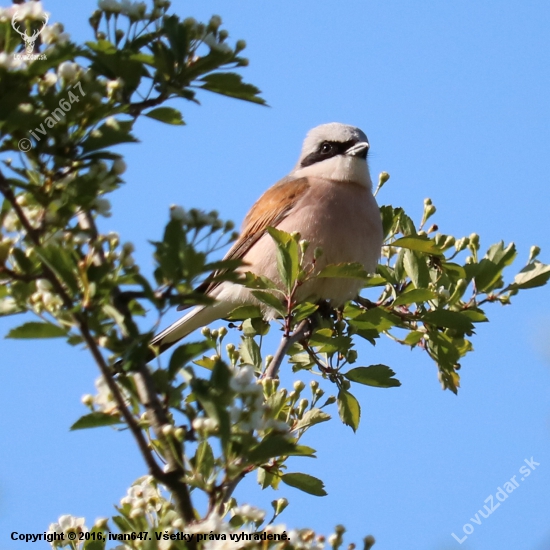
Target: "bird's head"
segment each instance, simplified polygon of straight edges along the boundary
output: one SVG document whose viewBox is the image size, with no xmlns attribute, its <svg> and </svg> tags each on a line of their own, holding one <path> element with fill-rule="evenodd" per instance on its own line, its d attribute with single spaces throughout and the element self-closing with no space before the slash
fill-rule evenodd
<svg viewBox="0 0 550 550">
<path fill-rule="evenodd" d="M 337 181 L 357 183 L 372 188 L 372 184 L 368 170 L 367 159 L 369 144 L 367 137 L 363 131 L 355 127 L 339 123 L 329 123 L 314 128 L 307 135 L 304 141 L 300 158 L 293 172 L 295 177 L 305 177 L 310 176 Z"/>
</svg>

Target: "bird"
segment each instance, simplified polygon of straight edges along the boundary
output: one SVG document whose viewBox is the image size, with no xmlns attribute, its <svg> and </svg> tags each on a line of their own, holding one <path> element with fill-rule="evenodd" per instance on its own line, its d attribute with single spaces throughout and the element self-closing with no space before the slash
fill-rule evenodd
<svg viewBox="0 0 550 550">
<path fill-rule="evenodd" d="M 321 247 L 322 255 L 315 260 L 315 272 L 330 264 L 359 263 L 368 274 L 375 272 L 381 253 L 383 234 L 380 212 L 372 191 L 372 184 L 367 161 L 370 146 L 366 134 L 356 127 L 340 123 L 329 123 L 315 127 L 307 133 L 298 162 L 292 171 L 266 191 L 252 207 L 244 219 L 240 235 L 223 259 L 239 259 L 244 262 L 239 271 L 267 277 L 282 286 L 277 268 L 276 245 L 266 228 L 273 227 L 288 233 L 297 232 L 310 243 L 304 257 L 305 265 L 312 265 L 314 250 Z M 197 306 L 154 337 L 151 344 L 158 355 L 194 331 L 228 315 L 240 305 L 259 305 L 263 310 L 266 321 L 275 318 L 277 313 L 257 300 L 245 286 L 229 281 L 212 284 L 207 283 L 200 287 L 210 297 L 215 299 L 214 304 Z M 320 278 L 308 281 L 297 289 L 297 299 L 315 302 L 326 301 L 334 308 L 357 296 L 362 287 L 361 279 L 343 278 Z"/>
</svg>

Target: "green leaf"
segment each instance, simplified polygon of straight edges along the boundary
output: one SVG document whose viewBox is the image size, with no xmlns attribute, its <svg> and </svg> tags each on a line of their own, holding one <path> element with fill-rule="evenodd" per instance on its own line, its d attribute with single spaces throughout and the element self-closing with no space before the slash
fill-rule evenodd
<svg viewBox="0 0 550 550">
<path fill-rule="evenodd" d="M 279 289 L 275 283 L 264 276 L 258 276 L 250 272 L 244 272 L 244 281 L 242 282 L 247 288 L 256 289 L 263 289 L 261 290 L 270 289 Z"/>
<path fill-rule="evenodd" d="M 426 288 L 429 282 L 429 271 L 424 257 L 417 252 L 409 249 L 407 249 L 404 256 L 403 261 L 404 267 L 408 275 L 417 289 Z"/>
<path fill-rule="evenodd" d="M 317 348 L 319 353 L 331 353 L 351 348 L 352 339 L 348 336 L 334 336 L 331 329 L 325 328 L 327 329 L 320 329 L 314 332 L 310 338 L 309 343 L 313 346 Z"/>
<path fill-rule="evenodd" d="M 71 257 L 68 251 L 59 246 L 51 245 L 42 248 L 40 247 L 34 247 L 40 257 L 62 280 L 72 292 L 78 292 L 78 282 L 75 276 L 76 267 L 76 263 Z"/>
<path fill-rule="evenodd" d="M 550 265 L 545 264 L 535 261 L 535 262 L 527 265 L 515 276 L 514 281 L 507 289 L 516 290 L 533 288 L 545 285 L 550 278 Z"/>
<path fill-rule="evenodd" d="M 443 253 L 440 247 L 436 245 L 434 240 L 425 236 L 417 235 L 412 235 L 400 238 L 395 241 L 391 242 L 391 246 L 401 247 L 406 249 L 424 253 L 434 255 L 442 255 Z"/>
<path fill-rule="evenodd" d="M 252 291 L 253 296 L 263 303 L 264 303 L 277 311 L 283 318 L 286 314 L 286 309 L 283 305 L 280 299 L 270 292 L 264 291 Z"/>
<path fill-rule="evenodd" d="M 494 289 L 501 279 L 503 269 L 512 263 L 517 254 L 515 246 L 512 242 L 505 249 L 502 241 L 491 246 L 487 252 L 484 259 L 479 262 L 478 268 L 475 274 L 476 290 L 483 292 L 488 292 Z"/>
<path fill-rule="evenodd" d="M 214 467 L 215 461 L 212 449 L 208 442 L 206 440 L 202 440 L 197 449 L 196 456 L 196 467 L 206 480 L 210 476 Z"/>
<path fill-rule="evenodd" d="M 203 83 L 201 87 L 212 92 L 231 97 L 252 102 L 258 104 L 265 105 L 265 100 L 259 97 L 260 90 L 253 85 L 244 83 L 241 76 L 235 73 L 213 73 L 205 76 L 198 80 Z"/>
<path fill-rule="evenodd" d="M 170 376 L 175 376 L 182 367 L 197 356 L 212 348 L 213 346 L 209 341 L 202 341 L 200 342 L 188 343 L 180 346 L 173 352 L 170 358 L 168 369 Z"/>
<path fill-rule="evenodd" d="M 381 307 L 375 307 L 356 316 L 350 320 L 350 324 L 359 329 L 368 330 L 372 329 L 381 332 L 389 329 L 399 324 L 399 318 L 396 316 L 386 311 Z"/>
<path fill-rule="evenodd" d="M 369 279 L 369 275 L 360 263 L 342 263 L 340 264 L 332 264 L 327 266 L 321 270 L 317 277 L 322 278 L 349 278 L 367 280 Z"/>
<path fill-rule="evenodd" d="M 143 114 L 146 116 L 164 123 L 174 125 L 183 125 L 185 124 L 183 120 L 181 112 L 179 110 L 169 107 L 159 107 Z"/>
<path fill-rule="evenodd" d="M 83 152 L 87 153 L 122 143 L 138 142 L 138 141 L 130 132 L 134 121 L 117 121 L 117 125 L 108 125 L 105 123 L 98 128 L 99 135 L 90 135 L 81 145 Z"/>
<path fill-rule="evenodd" d="M 246 306 L 247 305 L 238 307 L 231 312 L 227 318 L 227 319 L 232 320 L 245 320 L 249 319 L 262 318 L 262 314 L 261 309 L 257 306 L 252 305 Z"/>
<path fill-rule="evenodd" d="M 414 347 L 419 342 L 423 339 L 424 333 L 419 331 L 411 331 L 405 338 L 403 341 L 406 345 L 411 345 L 409 346 Z"/>
<path fill-rule="evenodd" d="M 458 312 L 440 309 L 434 310 L 425 313 L 422 317 L 422 321 L 431 325 L 454 329 L 460 331 L 461 333 L 472 334 L 474 327 L 472 320 L 467 316 Z"/>
<path fill-rule="evenodd" d="M 51 323 L 43 322 L 28 322 L 9 331 L 6 338 L 19 339 L 50 338 L 54 338 L 67 336 L 68 330 Z"/>
<path fill-rule="evenodd" d="M 314 408 L 307 411 L 303 416 L 297 423 L 293 429 L 293 431 L 308 428 L 316 424 L 330 420 L 331 416 L 318 408 Z"/>
<path fill-rule="evenodd" d="M 241 343 L 239 347 L 240 355 L 243 362 L 251 365 L 258 369 L 261 367 L 262 358 L 260 349 L 254 338 L 245 336 L 242 339 Z"/>
<path fill-rule="evenodd" d="M 351 427 L 355 433 L 359 425 L 360 417 L 360 406 L 356 398 L 349 392 L 343 389 L 340 389 L 337 400 L 338 402 L 338 409 L 340 417 L 343 423 Z"/>
<path fill-rule="evenodd" d="M 311 316 L 314 312 L 318 310 L 319 306 L 316 304 L 306 302 L 297 305 L 293 310 L 293 318 L 296 323 Z"/>
<path fill-rule="evenodd" d="M 297 448 L 296 444 L 290 441 L 284 435 L 268 435 L 255 447 L 250 450 L 247 457 L 249 462 L 261 464 L 272 458 L 282 456 L 289 456 L 295 454 Z"/>
<path fill-rule="evenodd" d="M 414 303 L 422 303 L 436 298 L 437 296 L 434 292 L 428 289 L 423 288 L 419 289 L 413 289 L 401 295 L 394 301 L 393 306 L 408 305 Z"/>
<path fill-rule="evenodd" d="M 282 476 L 281 479 L 284 483 L 290 486 L 312 495 L 317 496 L 325 496 L 328 494 L 324 489 L 324 484 L 322 480 L 310 475 L 302 473 L 287 473 Z"/>
<path fill-rule="evenodd" d="M 384 388 L 397 387 L 401 386 L 400 381 L 394 378 L 395 372 L 386 365 L 378 364 L 367 367 L 359 367 L 352 369 L 343 375 L 348 379 L 348 380 L 370 386 Z"/>
<path fill-rule="evenodd" d="M 97 411 L 83 416 L 72 425 L 70 429 L 72 431 L 82 429 L 110 426 L 122 423 L 118 416 Z"/>
<path fill-rule="evenodd" d="M 289 234 L 272 227 L 268 227 L 267 231 L 275 241 L 277 248 L 277 265 L 279 275 L 289 294 L 294 287 L 298 277 L 300 268 L 299 261 L 299 251 L 297 241 Z"/>
</svg>

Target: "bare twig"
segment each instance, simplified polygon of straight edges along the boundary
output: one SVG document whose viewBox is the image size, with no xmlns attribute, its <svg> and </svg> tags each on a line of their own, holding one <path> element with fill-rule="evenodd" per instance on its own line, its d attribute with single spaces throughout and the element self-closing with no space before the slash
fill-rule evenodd
<svg viewBox="0 0 550 550">
<path fill-rule="evenodd" d="M 265 378 L 276 378 L 278 370 L 288 349 L 295 343 L 305 338 L 309 330 L 309 319 L 303 319 L 292 334 L 286 335 L 288 334 L 283 335 L 281 342 L 272 360 L 266 369 L 263 376 Z"/>
</svg>

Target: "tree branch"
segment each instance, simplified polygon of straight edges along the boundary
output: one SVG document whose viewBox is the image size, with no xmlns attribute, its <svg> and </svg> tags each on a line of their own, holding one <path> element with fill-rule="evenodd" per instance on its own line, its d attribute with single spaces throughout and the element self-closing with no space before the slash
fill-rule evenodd
<svg viewBox="0 0 550 550">
<path fill-rule="evenodd" d="M 304 318 L 296 328 L 294 332 L 289 335 L 283 335 L 281 342 L 272 360 L 269 364 L 264 373 L 262 378 L 276 378 L 280 366 L 290 346 L 306 337 L 306 336 L 309 331 L 309 320 Z"/>
</svg>

